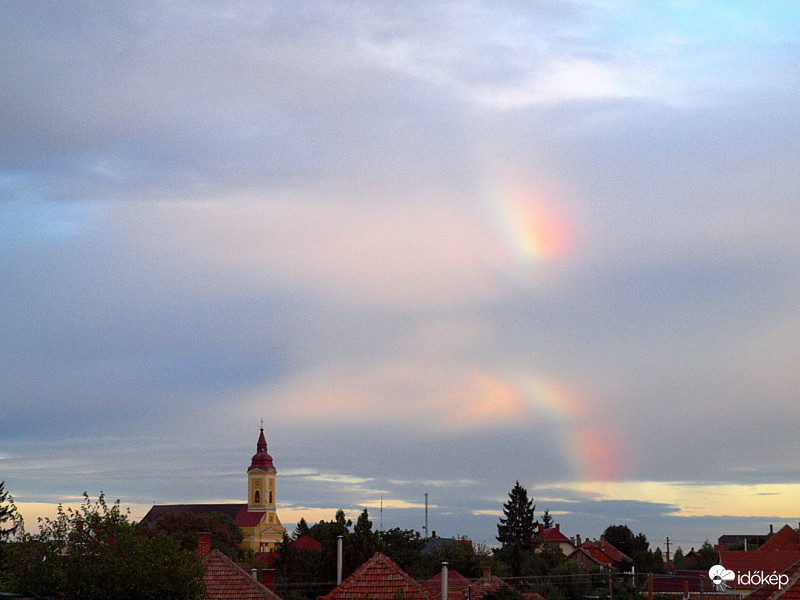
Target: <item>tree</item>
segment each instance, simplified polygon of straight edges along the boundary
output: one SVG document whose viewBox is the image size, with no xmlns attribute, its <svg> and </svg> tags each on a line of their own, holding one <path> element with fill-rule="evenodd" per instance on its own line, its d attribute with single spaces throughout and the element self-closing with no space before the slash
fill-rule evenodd
<svg viewBox="0 0 800 600">
<path fill-rule="evenodd" d="M 501 543 L 503 554 L 507 555 L 514 576 L 520 576 L 524 552 L 532 550 L 536 533 L 536 526 L 534 520 L 534 514 L 535 506 L 532 499 L 528 499 L 527 490 L 517 482 L 509 494 L 509 501 L 503 504 L 503 517 L 499 519 L 497 540 Z"/>
<path fill-rule="evenodd" d="M 685 557 L 683 552 L 680 546 L 676 550 L 673 557 L 673 564 L 675 570 L 680 570 L 685 569 Z"/>
<path fill-rule="evenodd" d="M 697 553 L 698 558 L 692 568 L 703 570 L 707 570 L 719 562 L 718 554 L 714 549 L 710 542 L 706 539 L 700 548 Z"/>
<path fill-rule="evenodd" d="M 110 598 L 125 600 L 194 600 L 204 593 L 203 566 L 196 552 L 183 551 L 174 539 L 163 533 L 136 527 L 120 509 L 119 501 L 108 506 L 103 494 L 93 503 L 84 492 L 84 501 L 78 509 L 58 507 L 56 519 L 41 519 L 39 534 L 26 536 L 16 544 L 11 559 L 12 567 L 9 588 L 20 592 L 30 590 L 39 595 L 53 596 L 66 600 L 103 600 Z"/>
<path fill-rule="evenodd" d="M 22 519 L 18 512 L 12 496 L 5 490 L 5 481 L 0 481 L 0 543 L 5 542 L 17 533 L 22 531 L 23 527 Z"/>
<path fill-rule="evenodd" d="M 632 559 L 637 552 L 646 552 L 649 548 L 649 543 L 645 535 L 641 533 L 634 535 L 631 529 L 626 525 L 612 525 L 607 527 L 603 534 L 605 540 Z"/>
<path fill-rule="evenodd" d="M 372 530 L 372 523 L 369 517 L 367 509 L 365 507 L 357 520 L 349 540 L 348 548 L 350 552 L 350 564 L 354 569 L 361 565 L 374 555 L 378 551 L 379 545 L 379 541 L 377 536 Z"/>
<path fill-rule="evenodd" d="M 303 516 L 297 524 L 295 529 L 291 537 L 295 540 L 305 535 L 310 535 L 311 530 Z"/>
<path fill-rule="evenodd" d="M 243 539 L 243 534 L 240 527 L 227 515 L 220 513 L 197 514 L 188 511 L 184 512 L 167 514 L 157 522 L 156 529 L 169 535 L 177 541 L 184 550 L 196 550 L 198 533 L 207 532 L 211 534 L 211 548 L 219 550 L 232 559 L 237 560 L 242 557 L 243 553 L 240 545 Z"/>
<path fill-rule="evenodd" d="M 541 527 L 544 529 L 548 529 L 553 527 L 553 519 L 549 512 L 549 509 L 545 509 L 542 515 L 542 522 Z"/>
<path fill-rule="evenodd" d="M 410 573 L 419 562 L 422 552 L 422 544 L 421 537 L 419 532 L 411 529 L 405 530 L 398 528 L 392 528 L 392 529 L 376 532 L 383 552 L 402 568 L 406 572 Z"/>
</svg>

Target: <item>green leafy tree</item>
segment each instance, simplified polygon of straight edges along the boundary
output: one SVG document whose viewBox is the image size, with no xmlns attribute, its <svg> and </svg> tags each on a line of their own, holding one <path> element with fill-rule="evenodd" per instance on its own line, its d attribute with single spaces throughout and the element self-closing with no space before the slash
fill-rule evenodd
<svg viewBox="0 0 800 600">
<path fill-rule="evenodd" d="M 634 535 L 631 529 L 626 525 L 610 525 L 603 533 L 605 540 L 629 557 L 633 558 L 637 552 L 646 552 L 649 548 L 649 543 L 645 535 L 641 533 Z"/>
<path fill-rule="evenodd" d="M 514 576 L 520 576 L 524 553 L 532 550 L 534 546 L 534 539 L 537 532 L 534 517 L 535 506 L 532 499 L 528 499 L 527 490 L 517 482 L 509 494 L 509 501 L 503 504 L 503 517 L 499 518 L 497 539 L 501 544 L 501 554 L 507 558 Z"/>
<path fill-rule="evenodd" d="M 195 600 L 204 594 L 203 567 L 196 553 L 182 550 L 174 539 L 163 533 L 143 529 L 130 522 L 127 515 L 121 511 L 119 501 L 108 506 L 103 494 L 93 503 L 84 492 L 84 501 L 78 509 L 59 507 L 55 519 L 40 519 L 40 529 L 37 535 L 27 535 L 15 545 L 9 588 L 19 592 L 31 590 L 40 595 L 56 597 L 65 600 L 103 600 L 110 598 L 125 600 Z"/>
<path fill-rule="evenodd" d="M 392 529 L 376 532 L 383 552 L 408 573 L 412 572 L 420 561 L 422 554 L 422 540 L 419 532 L 411 529 L 405 530 L 398 528 L 392 528 Z"/>
<path fill-rule="evenodd" d="M 198 533 L 207 532 L 211 534 L 211 548 L 219 550 L 234 560 L 242 559 L 243 553 L 240 545 L 243 539 L 243 534 L 240 527 L 227 515 L 219 513 L 195 514 L 188 511 L 168 514 L 161 518 L 156 525 L 156 530 L 161 531 L 169 535 L 177 541 L 184 550 L 196 550 Z"/>
<path fill-rule="evenodd" d="M 676 550 L 673 556 L 673 561 L 674 569 L 681 570 L 686 568 L 685 561 L 685 557 L 680 545 Z"/>
</svg>

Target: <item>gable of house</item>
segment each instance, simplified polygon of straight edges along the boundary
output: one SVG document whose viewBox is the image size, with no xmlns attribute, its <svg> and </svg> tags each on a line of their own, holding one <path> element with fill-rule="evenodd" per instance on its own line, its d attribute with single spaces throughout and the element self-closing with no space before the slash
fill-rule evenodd
<svg viewBox="0 0 800 600">
<path fill-rule="evenodd" d="M 207 589 L 207 600 L 281 600 L 277 594 L 258 582 L 219 550 L 212 550 L 205 557 L 203 561 L 205 571 L 203 579 Z"/>
<path fill-rule="evenodd" d="M 328 594 L 319 597 L 320 600 L 363 600 L 367 598 L 371 600 L 394 600 L 399 597 L 409 600 L 430 600 L 423 587 L 385 555 L 381 553 L 377 553 Z"/>
<path fill-rule="evenodd" d="M 800 536 L 793 528 L 785 524 L 782 528 L 757 549 L 758 552 L 772 552 L 795 551 L 800 550 Z"/>
</svg>

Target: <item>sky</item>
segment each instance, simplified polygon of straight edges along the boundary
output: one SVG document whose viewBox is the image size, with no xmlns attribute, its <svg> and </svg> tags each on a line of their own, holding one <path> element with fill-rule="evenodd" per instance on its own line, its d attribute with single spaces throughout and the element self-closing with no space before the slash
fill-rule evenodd
<svg viewBox="0 0 800 600">
<path fill-rule="evenodd" d="M 797 435 L 800 430 L 800 108 L 800 10 L 795 2 L 638 2 L 619 0 L 426 2 L 0 2 L 0 476 L 34 532 L 37 518 L 88 495 L 120 500 L 137 520 L 155 503 L 245 502 L 247 469 L 262 424 L 278 473 L 278 512 L 285 526 L 331 518 L 340 507 L 353 519 L 366 507 L 376 527 L 424 530 L 427 493 L 429 531 L 493 545 L 502 505 L 517 480 L 569 537 L 597 538 L 608 525 L 625 524 L 656 546 L 689 549 L 727 533 L 758 533 L 800 521 L 800 476 Z"/>
</svg>

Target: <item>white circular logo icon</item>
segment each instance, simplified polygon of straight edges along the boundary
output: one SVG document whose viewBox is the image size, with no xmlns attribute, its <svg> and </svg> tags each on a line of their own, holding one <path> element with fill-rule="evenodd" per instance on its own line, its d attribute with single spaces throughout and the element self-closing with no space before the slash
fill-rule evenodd
<svg viewBox="0 0 800 600">
<path fill-rule="evenodd" d="M 711 567 L 708 573 L 714 585 L 718 586 L 723 585 L 723 582 L 734 580 L 735 576 L 734 571 L 725 569 L 722 565 L 717 564 Z"/>
</svg>

